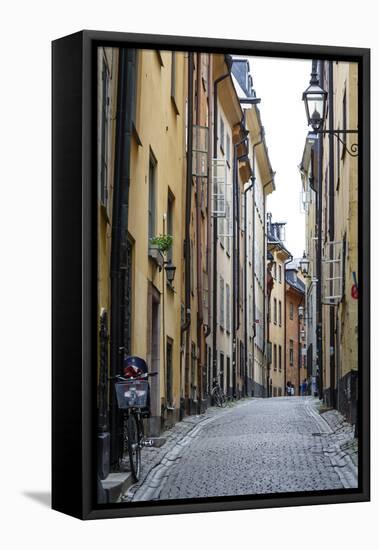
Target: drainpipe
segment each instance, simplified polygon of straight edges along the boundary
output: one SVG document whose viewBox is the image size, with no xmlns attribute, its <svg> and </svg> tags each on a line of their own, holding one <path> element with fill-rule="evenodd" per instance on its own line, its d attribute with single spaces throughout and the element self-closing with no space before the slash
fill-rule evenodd
<svg viewBox="0 0 379 550">
<path fill-rule="evenodd" d="M 263 136 L 264 130 L 262 127 L 260 140 L 253 144 L 253 150 L 252 154 L 253 162 L 252 176 L 250 185 L 243 191 L 245 197 L 244 204 L 244 252 L 245 264 L 246 266 L 247 254 L 247 192 L 253 189 L 253 194 L 252 201 L 253 199 L 252 210 L 253 214 L 252 227 L 253 238 L 252 239 L 252 266 L 253 300 L 252 308 L 253 316 L 253 339 L 256 335 L 255 312 L 255 260 L 254 256 L 255 224 L 255 183 L 256 179 L 255 170 L 255 148 L 263 142 Z M 244 294 L 245 298 L 244 317 L 244 328 L 245 352 L 245 391 L 247 396 L 248 378 L 248 371 L 247 350 L 248 346 L 247 323 L 247 310 L 246 306 L 247 290 L 247 271 L 245 266 L 244 275 Z M 253 369 L 254 367 L 254 340 L 253 343 L 253 351 L 252 355 L 253 359 Z"/>
<path fill-rule="evenodd" d="M 283 317 L 284 323 L 284 376 L 284 383 L 283 394 L 285 395 L 286 390 L 287 374 L 287 296 L 286 287 L 287 283 L 286 276 L 287 264 L 293 261 L 293 256 L 291 255 L 284 263 L 284 290 L 285 288 L 284 297 L 284 313 Z"/>
<path fill-rule="evenodd" d="M 112 376 L 120 373 L 122 368 L 122 361 L 125 349 L 124 335 L 125 313 L 124 303 L 125 283 L 125 269 L 121 269 L 122 255 L 127 253 L 127 246 L 128 209 L 130 178 L 132 122 L 130 118 L 135 80 L 135 49 L 120 48 L 119 54 L 117 104 L 116 138 L 115 147 L 115 167 L 113 200 L 111 257 L 110 262 L 111 294 L 110 329 L 110 358 L 111 362 L 110 369 Z M 119 451 L 118 446 L 119 442 L 116 436 L 118 429 L 119 417 L 114 390 L 112 390 L 110 418 L 111 430 L 111 460 L 113 464 L 117 463 Z"/>
<path fill-rule="evenodd" d="M 240 326 L 239 307 L 240 290 L 239 279 L 239 269 L 240 265 L 239 258 L 240 250 L 239 241 L 240 237 L 239 233 L 240 229 L 239 208 L 238 162 L 247 155 L 237 156 L 237 150 L 239 146 L 248 141 L 247 134 L 243 127 L 243 119 L 240 124 L 245 135 L 240 141 L 234 144 L 233 159 L 233 238 L 232 240 L 233 244 L 232 248 L 233 254 L 233 270 L 232 274 L 233 288 L 233 305 L 232 328 L 232 359 L 233 381 L 233 391 L 234 397 L 236 397 L 237 383 L 236 344 L 236 333 Z"/>
<path fill-rule="evenodd" d="M 208 284 L 207 309 L 208 312 L 206 328 L 204 334 L 204 341 L 211 334 L 211 310 L 212 306 L 211 297 L 212 279 L 211 256 L 211 245 L 212 241 L 211 232 L 211 219 L 212 197 L 211 193 L 212 187 L 212 135 L 210 129 L 212 125 L 212 119 L 213 113 L 212 100 L 210 91 L 211 89 L 208 84 L 208 118 L 207 122 L 208 128 L 208 150 L 207 189 L 207 227 L 206 250 L 206 267 Z M 209 361 L 209 355 L 210 346 L 206 346 L 206 358 L 207 386 L 205 390 L 206 393 L 209 397 L 212 385 L 210 373 L 208 369 Z M 208 53 L 208 83 L 211 83 L 212 67 L 212 55 Z"/>
<path fill-rule="evenodd" d="M 207 183 L 207 232 L 206 255 L 206 266 L 208 278 L 208 323 L 205 332 L 205 338 L 207 338 L 211 332 L 211 324 L 210 320 L 211 312 L 211 267 L 211 210 L 212 202 L 211 204 L 212 161 L 211 163 L 212 155 L 212 139 L 211 132 L 208 130 L 208 160 Z M 212 101 L 209 95 L 210 87 L 208 87 L 208 129 L 210 129 L 212 125 Z M 212 70 L 212 55 L 208 53 L 208 84 L 211 80 Z"/>
<path fill-rule="evenodd" d="M 322 228 L 322 221 L 323 191 L 322 187 L 323 179 L 323 140 L 321 136 L 318 140 L 318 172 L 317 221 L 318 231 L 316 260 L 317 272 L 316 303 L 317 301 L 317 354 L 319 377 L 319 382 L 318 386 L 319 398 L 323 400 L 323 349 L 322 326 L 323 313 L 322 310 Z M 323 87 L 324 83 L 324 62 L 320 60 L 320 86 Z M 313 61 L 312 65 L 317 67 L 317 61 Z"/>
<path fill-rule="evenodd" d="M 297 311 L 298 331 L 298 385 L 299 397 L 301 394 L 300 387 L 302 383 L 301 380 L 300 374 L 301 370 L 302 350 L 301 340 L 300 333 L 300 318 L 298 314 L 298 309 L 303 303 L 304 305 L 304 299 L 305 293 L 301 298 L 297 307 Z"/>
<path fill-rule="evenodd" d="M 247 395 L 248 381 L 248 362 L 247 358 L 248 352 L 248 342 L 247 319 L 247 309 L 246 305 L 247 299 L 247 236 L 247 192 L 253 188 L 255 181 L 252 176 L 251 181 L 247 189 L 243 191 L 244 195 L 244 262 L 245 266 L 244 273 L 244 295 L 245 299 L 244 310 L 244 340 L 245 344 L 244 363 L 244 376 L 245 396 Z M 255 321 L 254 323 L 254 337 L 255 335 Z M 253 287 L 254 285 L 254 277 L 253 279 Z"/>
<path fill-rule="evenodd" d="M 212 380 L 217 377 L 217 251 L 218 229 L 218 221 L 216 217 L 213 217 L 213 278 L 212 293 L 213 297 L 212 320 L 212 329 L 213 333 L 212 338 Z M 217 103 L 218 99 L 218 87 L 219 83 L 231 75 L 232 60 L 230 56 L 225 56 L 226 63 L 228 68 L 228 72 L 220 76 L 214 81 L 213 90 L 213 103 L 214 107 L 213 126 L 213 152 L 214 158 L 217 158 L 217 145 L 218 123 L 218 107 Z"/>
<path fill-rule="evenodd" d="M 267 231 L 266 208 L 266 198 L 265 189 L 268 185 L 273 183 L 275 173 L 271 171 L 271 179 L 263 185 L 263 198 L 264 196 L 263 207 L 264 233 L 263 238 L 263 263 L 265 276 L 264 277 L 264 290 L 263 313 L 263 318 L 267 327 L 267 338 L 269 335 L 269 328 L 268 315 L 266 321 L 266 303 L 267 281 L 267 241 Z M 270 368 L 271 367 L 267 366 L 267 378 L 266 376 L 267 384 L 267 397 L 270 397 L 270 389 L 269 382 L 270 372 Z M 264 356 L 266 356 L 266 332 L 264 335 Z"/>
<path fill-rule="evenodd" d="M 197 385 L 198 413 L 201 414 L 201 403 L 203 399 L 203 378 L 202 373 L 203 365 L 202 361 L 203 357 L 203 313 L 203 281 L 202 256 L 201 205 L 202 193 L 201 186 L 202 182 L 200 177 L 196 175 L 196 242 L 197 264 L 197 339 L 198 347 L 197 370 Z M 201 54 L 196 54 L 196 71 L 197 75 L 196 80 L 196 124 L 201 125 L 200 107 L 201 79 Z"/>
<path fill-rule="evenodd" d="M 187 107 L 188 111 L 187 132 L 187 155 L 186 178 L 185 224 L 184 256 L 185 264 L 185 320 L 181 327 L 181 334 L 183 339 L 184 332 L 186 332 L 186 339 L 185 368 L 185 372 L 189 374 L 190 360 L 190 343 L 189 330 L 191 322 L 191 260 L 190 233 L 191 211 L 192 179 L 192 160 L 193 138 L 193 82 L 194 54 L 191 52 L 188 53 L 188 103 Z M 188 389 L 189 381 L 185 379 L 185 385 L 184 398 L 189 395 Z"/>
<path fill-rule="evenodd" d="M 334 196 L 335 184 L 334 149 L 334 142 L 333 135 L 329 133 L 329 240 L 333 242 L 335 238 L 334 229 Z M 335 307 L 330 305 L 329 309 L 330 325 L 329 327 L 330 331 L 329 335 L 330 339 L 330 350 L 334 350 L 330 354 L 330 406 L 334 408 L 335 406 L 335 388 L 336 384 L 335 369 Z M 333 75 L 333 62 L 329 61 L 328 64 L 328 69 L 329 79 L 328 86 L 329 90 L 328 97 L 329 121 L 329 130 L 334 129 L 334 116 Z M 333 278 L 333 264 L 329 265 L 330 272 L 329 276 Z"/>
</svg>

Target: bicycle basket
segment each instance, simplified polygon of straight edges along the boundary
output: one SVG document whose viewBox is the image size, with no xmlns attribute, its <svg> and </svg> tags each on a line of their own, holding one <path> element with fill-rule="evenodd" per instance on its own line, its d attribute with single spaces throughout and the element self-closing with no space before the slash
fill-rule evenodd
<svg viewBox="0 0 379 550">
<path fill-rule="evenodd" d="M 131 381 L 119 383 L 115 384 L 118 406 L 121 409 L 125 409 L 133 407 L 139 408 L 143 408 L 147 407 L 148 395 L 148 382 L 145 380 L 134 380 L 136 381 Z"/>
</svg>

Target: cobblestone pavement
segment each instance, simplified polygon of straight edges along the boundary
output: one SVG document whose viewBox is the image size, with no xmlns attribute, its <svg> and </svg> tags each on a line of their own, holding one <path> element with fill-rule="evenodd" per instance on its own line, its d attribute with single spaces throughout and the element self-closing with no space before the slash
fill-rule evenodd
<svg viewBox="0 0 379 550">
<path fill-rule="evenodd" d="M 122 498 L 126 501 L 191 498 L 231 495 L 255 494 L 337 489 L 357 486 L 357 472 L 352 429 L 343 423 L 342 417 L 326 411 L 322 417 L 317 410 L 318 399 L 304 397 L 277 398 L 245 400 L 225 410 L 212 409 L 200 417 L 190 417 L 179 423 L 167 435 L 167 443 L 159 449 L 144 449 L 143 459 L 144 469 L 140 483 L 131 488 Z M 351 454 L 345 450 L 350 445 Z"/>
</svg>

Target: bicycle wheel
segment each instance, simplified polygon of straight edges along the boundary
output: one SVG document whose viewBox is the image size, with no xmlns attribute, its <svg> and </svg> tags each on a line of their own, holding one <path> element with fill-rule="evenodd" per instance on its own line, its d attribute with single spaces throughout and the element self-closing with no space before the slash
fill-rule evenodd
<svg viewBox="0 0 379 550">
<path fill-rule="evenodd" d="M 138 419 L 137 419 L 135 414 L 129 414 L 127 421 L 127 439 L 129 458 L 132 476 L 134 481 L 137 482 L 140 476 L 141 462 L 140 432 Z"/>
<path fill-rule="evenodd" d="M 227 404 L 226 398 L 223 390 L 220 387 L 220 406 L 223 408 L 225 408 Z"/>
<path fill-rule="evenodd" d="M 220 392 L 220 388 L 219 387 L 215 387 L 213 391 L 213 397 L 214 403 L 217 407 L 221 407 L 222 405 Z"/>
</svg>

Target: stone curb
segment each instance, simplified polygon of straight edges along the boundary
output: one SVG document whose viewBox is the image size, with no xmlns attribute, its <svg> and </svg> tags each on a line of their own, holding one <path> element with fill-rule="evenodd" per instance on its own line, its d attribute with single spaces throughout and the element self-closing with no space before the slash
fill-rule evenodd
<svg viewBox="0 0 379 550">
<path fill-rule="evenodd" d="M 326 438 L 334 438 L 333 442 L 326 441 L 326 448 L 323 444 L 323 452 L 329 459 L 332 465 L 339 477 L 344 488 L 358 488 L 358 471 L 356 466 L 349 455 L 341 449 L 341 443 L 334 437 L 334 432 L 333 430 L 325 418 L 318 412 L 315 401 L 311 400 L 306 406 L 306 409 L 309 415 L 313 417 L 320 428 L 320 436 Z"/>
</svg>

